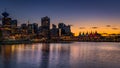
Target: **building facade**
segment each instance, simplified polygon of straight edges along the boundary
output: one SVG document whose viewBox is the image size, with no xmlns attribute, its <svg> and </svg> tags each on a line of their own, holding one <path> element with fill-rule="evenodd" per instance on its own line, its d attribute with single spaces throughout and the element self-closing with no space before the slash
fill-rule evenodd
<svg viewBox="0 0 120 68">
<path fill-rule="evenodd" d="M 47 37 L 45 38 L 50 39 L 50 18 L 46 16 L 46 17 L 41 18 L 41 30 L 43 37 Z"/>
</svg>

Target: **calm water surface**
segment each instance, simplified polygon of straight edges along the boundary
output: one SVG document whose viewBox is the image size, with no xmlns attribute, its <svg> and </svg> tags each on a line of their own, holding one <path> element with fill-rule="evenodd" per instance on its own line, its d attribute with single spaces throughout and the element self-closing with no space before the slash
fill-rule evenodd
<svg viewBox="0 0 120 68">
<path fill-rule="evenodd" d="M 29 44 L 11 45 L 0 45 L 0 68 L 120 68 L 120 43 L 102 42 L 104 43 L 94 42 L 77 42 L 73 43 L 60 43 L 42 44 Z"/>
</svg>

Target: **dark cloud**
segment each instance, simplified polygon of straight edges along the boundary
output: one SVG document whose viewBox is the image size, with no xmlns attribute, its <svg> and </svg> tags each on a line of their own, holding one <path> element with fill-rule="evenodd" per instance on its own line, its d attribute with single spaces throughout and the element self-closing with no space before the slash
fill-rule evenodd
<svg viewBox="0 0 120 68">
<path fill-rule="evenodd" d="M 85 27 L 81 27 L 78 29 L 85 29 Z"/>
<path fill-rule="evenodd" d="M 99 27 L 92 27 L 92 29 L 97 29 Z"/>
<path fill-rule="evenodd" d="M 111 28 L 114 30 L 118 30 L 118 28 Z"/>
<path fill-rule="evenodd" d="M 111 25 L 106 25 L 106 27 L 111 27 Z"/>
</svg>

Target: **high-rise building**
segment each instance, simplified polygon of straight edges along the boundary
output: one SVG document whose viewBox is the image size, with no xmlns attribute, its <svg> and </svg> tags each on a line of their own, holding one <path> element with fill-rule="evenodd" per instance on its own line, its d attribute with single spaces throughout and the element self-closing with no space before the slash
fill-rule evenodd
<svg viewBox="0 0 120 68">
<path fill-rule="evenodd" d="M 27 24 L 23 23 L 22 25 L 21 23 L 21 29 L 27 29 Z"/>
<path fill-rule="evenodd" d="M 11 32 L 12 34 L 16 34 L 17 32 L 17 20 L 11 20 Z"/>
<path fill-rule="evenodd" d="M 52 24 L 52 29 L 56 29 L 57 28 L 55 24 Z"/>
<path fill-rule="evenodd" d="M 3 16 L 2 21 L 2 25 L 3 31 L 2 29 L 3 37 L 4 39 L 9 37 L 10 36 L 12 32 L 11 25 L 11 20 L 13 19 L 9 18 L 9 13 L 5 12 L 3 12 L 2 15 Z"/>
<path fill-rule="evenodd" d="M 12 28 L 16 28 L 17 26 L 17 20 L 11 20 L 11 26 Z"/>
<path fill-rule="evenodd" d="M 57 26 L 54 24 L 52 24 L 52 28 L 50 34 L 51 32 L 51 37 L 58 37 L 59 35 L 59 29 L 55 27 Z"/>
<path fill-rule="evenodd" d="M 46 17 L 41 18 L 41 25 L 42 31 L 42 35 L 48 39 L 50 39 L 50 18 L 46 16 Z"/>
<path fill-rule="evenodd" d="M 49 30 L 50 28 L 50 18 L 46 16 L 47 17 L 43 17 L 41 20 L 41 24 L 42 28 L 47 29 Z"/>
<path fill-rule="evenodd" d="M 63 23 L 59 23 L 58 26 L 59 29 L 61 29 L 61 35 L 66 36 L 71 36 L 72 35 L 71 30 L 71 26 L 69 25 L 67 25 Z"/>
<path fill-rule="evenodd" d="M 28 33 L 27 28 L 28 28 L 27 24 L 23 23 L 22 25 L 21 23 L 21 27 L 20 32 L 24 34 L 27 34 Z"/>
<path fill-rule="evenodd" d="M 3 16 L 2 21 L 2 25 L 5 27 L 10 27 L 11 25 L 11 18 L 7 17 L 9 16 L 9 13 L 5 12 L 3 12 L 2 15 Z"/>
<path fill-rule="evenodd" d="M 34 32 L 33 24 L 28 24 L 28 34 L 33 34 Z"/>
<path fill-rule="evenodd" d="M 39 35 L 40 34 L 42 33 L 42 28 L 43 27 L 39 26 L 38 31 Z"/>
<path fill-rule="evenodd" d="M 33 25 L 34 33 L 37 34 L 38 32 L 38 24 L 37 23 L 33 23 Z"/>
</svg>

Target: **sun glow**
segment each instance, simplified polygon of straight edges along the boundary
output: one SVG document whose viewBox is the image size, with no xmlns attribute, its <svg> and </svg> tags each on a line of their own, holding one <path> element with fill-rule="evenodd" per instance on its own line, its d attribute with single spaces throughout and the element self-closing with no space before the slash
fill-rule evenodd
<svg viewBox="0 0 120 68">
<path fill-rule="evenodd" d="M 82 21 L 77 21 L 76 23 L 72 28 L 72 32 L 75 33 L 75 36 L 79 35 L 79 32 L 86 32 L 84 33 L 89 32 L 87 33 L 92 32 L 98 31 L 96 32 L 103 34 L 105 34 L 103 33 L 110 34 L 120 34 L 120 29 L 119 25 L 120 27 L 119 21 L 120 23 L 120 20 L 116 20 L 113 19 L 109 20 L 96 20 Z M 110 26 L 107 26 L 108 25 Z"/>
</svg>

